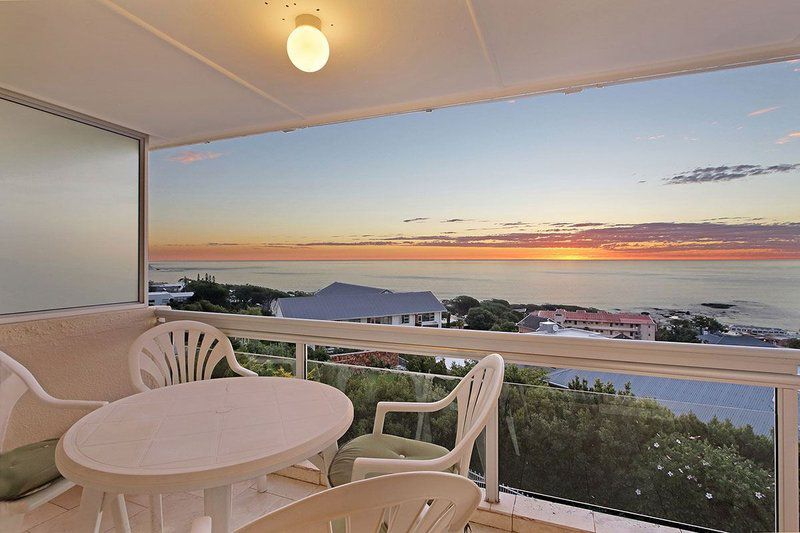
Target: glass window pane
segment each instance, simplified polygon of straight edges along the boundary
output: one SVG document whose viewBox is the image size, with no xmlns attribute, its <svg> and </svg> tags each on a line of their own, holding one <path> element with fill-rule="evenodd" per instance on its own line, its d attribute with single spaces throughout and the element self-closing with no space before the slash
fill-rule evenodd
<svg viewBox="0 0 800 533">
<path fill-rule="evenodd" d="M 138 301 L 139 158 L 139 140 L 128 137 L 5 100 L 0 100 L 0 261 L 2 280 L 0 287 L 0 314 L 4 314 Z"/>
</svg>

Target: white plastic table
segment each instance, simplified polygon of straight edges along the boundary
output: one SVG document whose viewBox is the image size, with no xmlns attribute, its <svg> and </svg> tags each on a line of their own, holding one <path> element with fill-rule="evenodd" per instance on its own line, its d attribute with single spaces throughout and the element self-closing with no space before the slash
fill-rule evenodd
<svg viewBox="0 0 800 533">
<path fill-rule="evenodd" d="M 347 431 L 353 419 L 353 404 L 340 390 L 317 382 L 278 377 L 236 377 L 192 382 L 159 388 L 118 400 L 87 415 L 70 428 L 61 439 L 56 450 L 56 464 L 64 477 L 84 487 L 80 511 L 90 532 L 99 526 L 99 517 L 104 503 L 110 505 L 118 529 L 129 530 L 121 494 L 155 494 L 204 489 L 205 513 L 213 518 L 214 532 L 229 532 L 231 527 L 231 485 L 282 469 L 328 449 Z"/>
</svg>

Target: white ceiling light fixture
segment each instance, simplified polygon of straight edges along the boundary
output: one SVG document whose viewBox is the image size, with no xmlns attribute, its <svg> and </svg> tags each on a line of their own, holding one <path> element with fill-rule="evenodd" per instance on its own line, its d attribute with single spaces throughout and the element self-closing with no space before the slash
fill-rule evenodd
<svg viewBox="0 0 800 533">
<path fill-rule="evenodd" d="M 316 16 L 305 14 L 296 17 L 296 27 L 290 34 L 287 40 L 287 53 L 294 66 L 302 71 L 311 73 L 319 71 L 325 66 L 329 58 L 330 51 L 327 39 L 321 30 L 321 21 Z"/>
</svg>

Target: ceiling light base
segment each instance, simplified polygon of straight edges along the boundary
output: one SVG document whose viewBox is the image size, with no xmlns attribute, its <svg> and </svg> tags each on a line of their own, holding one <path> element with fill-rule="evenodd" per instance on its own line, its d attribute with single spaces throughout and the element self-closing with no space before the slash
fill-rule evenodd
<svg viewBox="0 0 800 533">
<path fill-rule="evenodd" d="M 321 31 L 321 20 L 317 17 L 313 15 L 307 14 L 301 14 L 296 17 L 295 22 L 297 27 L 303 26 L 305 25 L 314 27 Z"/>
</svg>

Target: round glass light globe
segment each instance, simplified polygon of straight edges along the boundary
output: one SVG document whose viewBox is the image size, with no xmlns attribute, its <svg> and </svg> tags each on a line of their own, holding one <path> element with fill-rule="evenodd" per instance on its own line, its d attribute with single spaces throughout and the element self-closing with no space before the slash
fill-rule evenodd
<svg viewBox="0 0 800 533">
<path fill-rule="evenodd" d="M 329 45 L 326 37 L 318 28 L 308 25 L 302 25 L 295 28 L 290 34 L 287 40 L 287 52 L 290 59 L 294 66 L 300 70 L 306 72 L 314 72 L 318 71 L 325 66 L 329 58 Z"/>
</svg>

